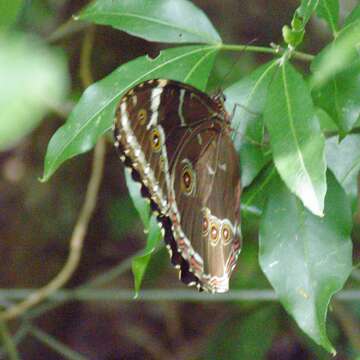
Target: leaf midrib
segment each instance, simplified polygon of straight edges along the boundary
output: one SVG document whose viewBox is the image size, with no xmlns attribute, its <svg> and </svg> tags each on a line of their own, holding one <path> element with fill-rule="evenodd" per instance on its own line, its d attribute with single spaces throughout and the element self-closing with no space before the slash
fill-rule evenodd
<svg viewBox="0 0 360 360">
<path fill-rule="evenodd" d="M 304 161 L 304 159 L 297 139 L 292 110 L 292 108 L 287 85 L 285 68 L 286 64 L 285 63 L 282 67 L 283 81 L 284 91 L 286 102 L 289 118 L 289 123 L 291 132 L 294 142 L 296 148 L 296 152 L 300 162 L 300 164 L 302 168 L 308 182 L 311 185 L 313 193 L 315 196 L 317 200 L 316 193 L 314 190 L 314 186 L 310 177 Z"/>
<path fill-rule="evenodd" d="M 206 40 L 208 40 L 214 43 L 221 43 L 221 39 L 219 35 L 215 32 L 219 38 L 217 41 L 213 38 L 206 35 L 208 34 L 191 30 L 190 32 L 188 28 L 186 28 L 182 27 L 174 23 L 172 23 L 154 18 L 134 13 L 118 13 L 101 11 L 101 16 L 106 16 L 115 18 L 124 17 L 131 17 L 143 20 L 154 23 L 155 24 L 159 24 L 170 28 L 177 29 L 180 31 L 195 35 Z M 85 19 L 88 15 L 87 15 L 85 14 L 83 18 Z M 91 12 L 89 15 L 92 15 Z"/>
<path fill-rule="evenodd" d="M 322 3 L 326 12 L 328 16 L 328 18 L 330 22 L 330 26 L 334 37 L 336 37 L 337 33 L 336 26 L 335 28 L 335 23 L 333 21 L 330 10 L 328 6 L 327 0 L 322 0 Z"/>
<path fill-rule="evenodd" d="M 213 48 L 215 49 L 219 47 L 218 45 L 213 45 L 211 46 L 207 46 L 196 49 L 184 54 L 182 54 L 165 62 L 160 64 L 144 74 L 140 76 L 132 82 L 126 87 L 121 90 L 108 101 L 92 116 L 80 127 L 78 132 L 74 134 L 74 136 L 70 138 L 68 142 L 66 142 L 58 153 L 59 154 L 52 162 L 53 166 L 52 164 L 46 174 L 51 174 L 54 167 L 57 163 L 58 159 L 60 158 L 63 153 L 64 149 L 68 147 L 70 143 L 74 141 L 74 140 L 91 122 L 94 119 L 122 93 L 136 84 L 137 82 L 151 74 L 153 72 L 164 66 L 165 66 L 184 57 L 189 56 L 198 52 L 209 50 Z"/>
</svg>

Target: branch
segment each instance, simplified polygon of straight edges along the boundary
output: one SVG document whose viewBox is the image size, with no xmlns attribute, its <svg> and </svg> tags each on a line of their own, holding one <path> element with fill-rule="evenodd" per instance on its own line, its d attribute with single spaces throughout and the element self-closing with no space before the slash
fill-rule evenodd
<svg viewBox="0 0 360 360">
<path fill-rule="evenodd" d="M 177 288 L 157 289 L 145 289 L 140 292 L 138 298 L 134 299 L 134 289 L 98 289 L 85 288 L 77 290 L 71 290 L 61 289 L 50 295 L 48 299 L 55 302 L 72 301 L 76 300 L 81 301 L 107 301 L 130 302 L 147 302 L 170 301 L 205 302 L 225 302 L 266 301 L 277 302 L 278 298 L 273 290 L 267 289 L 232 290 L 228 293 L 216 294 L 211 294 L 203 292 L 199 293 L 193 289 L 181 289 Z M 33 291 L 30 289 L 12 289 L 6 290 L 4 289 L 0 291 L 0 297 L 12 300 L 18 300 L 28 296 Z M 343 290 L 334 296 L 334 299 L 346 302 L 355 302 L 360 300 L 360 290 Z"/>
<path fill-rule="evenodd" d="M 32 307 L 48 297 L 66 283 L 75 271 L 78 265 L 82 251 L 83 241 L 85 237 L 90 219 L 94 211 L 96 203 L 103 172 L 103 167 L 105 152 L 105 144 L 104 139 L 100 139 L 95 148 L 91 177 L 87 189 L 83 206 L 81 210 L 70 241 L 70 252 L 67 260 L 64 266 L 57 276 L 53 280 L 43 287 L 36 291 L 29 294 L 24 301 L 9 308 L 0 314 L 0 321 L 12 319 L 22 314 Z"/>
<path fill-rule="evenodd" d="M 4 321 L 0 321 L 0 336 L 2 339 L 3 346 L 8 355 L 10 360 L 20 360 L 20 357 L 18 353 L 14 342 L 9 332 L 6 324 Z"/>
<path fill-rule="evenodd" d="M 230 44 L 221 44 L 220 49 L 230 51 L 244 51 L 262 53 L 266 53 L 276 55 L 281 55 L 285 54 L 288 50 L 281 47 L 277 47 L 275 48 L 271 47 L 255 46 L 250 45 Z M 313 55 L 297 51 L 293 51 L 291 54 L 292 58 L 303 61 L 310 62 L 314 59 Z"/>
</svg>

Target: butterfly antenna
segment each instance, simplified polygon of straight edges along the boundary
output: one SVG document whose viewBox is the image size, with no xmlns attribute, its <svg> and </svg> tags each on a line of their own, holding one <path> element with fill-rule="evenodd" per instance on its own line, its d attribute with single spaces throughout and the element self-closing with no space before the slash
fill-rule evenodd
<svg viewBox="0 0 360 360">
<path fill-rule="evenodd" d="M 223 91 L 222 87 L 223 85 L 230 76 L 232 72 L 236 65 L 240 62 L 241 58 L 240 56 L 236 59 L 235 59 L 227 72 L 223 77 L 219 86 L 218 92 L 217 90 L 216 93 L 219 93 Z M 239 53 L 245 52 L 249 46 L 256 42 L 258 39 L 259 38 L 254 38 L 245 45 L 243 50 Z"/>
</svg>

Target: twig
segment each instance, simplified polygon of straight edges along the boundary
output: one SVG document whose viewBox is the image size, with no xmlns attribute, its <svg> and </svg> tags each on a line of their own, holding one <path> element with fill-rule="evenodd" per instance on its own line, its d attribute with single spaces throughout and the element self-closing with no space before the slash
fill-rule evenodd
<svg viewBox="0 0 360 360">
<path fill-rule="evenodd" d="M 89 289 L 95 287 L 95 286 L 99 287 L 105 284 L 109 283 L 114 279 L 118 278 L 122 274 L 131 269 L 131 266 L 133 258 L 142 254 L 143 250 L 138 251 L 138 252 L 122 261 L 120 264 L 109 270 L 96 276 L 95 278 L 88 281 L 73 290 L 74 291 L 80 291 L 84 289 Z M 49 311 L 59 306 L 67 301 L 72 301 L 71 297 L 63 297 L 62 299 L 55 302 L 50 302 L 42 304 L 27 314 L 27 319 L 32 319 L 36 318 Z M 99 291 L 98 289 L 95 291 Z M 1 295 L 1 289 L 0 292 Z"/>
<path fill-rule="evenodd" d="M 86 234 L 89 221 L 93 213 L 96 204 L 97 196 L 102 177 L 105 152 L 105 143 L 103 139 L 100 139 L 95 148 L 91 177 L 87 189 L 84 203 L 81 210 L 70 241 L 70 251 L 69 256 L 64 266 L 57 276 L 53 280 L 43 287 L 32 293 L 22 302 L 11 307 L 0 314 L 0 319 L 1 321 L 12 319 L 22 314 L 30 308 L 48 297 L 67 282 L 77 268 L 80 259 L 84 238 Z"/>
<path fill-rule="evenodd" d="M 275 49 L 271 47 L 255 46 L 251 45 L 231 44 L 221 44 L 220 48 L 221 50 L 234 51 L 246 51 L 251 52 L 266 53 L 276 55 L 282 55 L 286 53 L 288 49 L 284 49 L 280 47 L 279 47 Z M 293 58 L 307 62 L 311 62 L 314 58 L 314 56 L 313 55 L 297 51 L 294 51 L 290 54 Z"/>
<path fill-rule="evenodd" d="M 133 324 L 126 326 L 125 330 L 122 334 L 139 346 L 146 350 L 154 359 L 169 359 L 173 358 L 172 353 L 168 352 L 164 345 L 159 341 L 158 337 L 145 330 L 141 327 L 140 327 Z"/>
<path fill-rule="evenodd" d="M 80 290 L 70 290 L 62 289 L 57 291 L 49 296 L 49 300 L 56 302 L 71 301 L 107 301 L 130 302 L 157 302 L 161 301 L 200 302 L 227 302 L 266 301 L 277 302 L 278 299 L 274 291 L 269 289 L 233 290 L 228 293 L 219 294 L 199 293 L 193 289 L 180 289 L 174 288 L 141 290 L 138 298 L 134 299 L 134 289 L 97 289 L 85 288 Z M 3 289 L 0 292 L 0 297 L 14 300 L 18 300 L 28 296 L 33 291 L 30 289 L 11 289 L 7 290 Z M 343 290 L 334 296 L 335 300 L 350 302 L 360 302 L 360 290 Z"/>
<path fill-rule="evenodd" d="M 71 360 L 86 360 L 86 357 L 74 351 L 56 339 L 52 336 L 38 328 L 39 327 L 31 326 L 29 329 L 29 333 L 33 336 L 38 340 L 49 347 L 53 350 L 60 354 L 65 358 Z"/>
<path fill-rule="evenodd" d="M 353 314 L 344 306 L 338 302 L 333 302 L 333 312 L 336 317 L 340 323 L 341 326 L 347 338 L 352 346 L 356 351 L 360 353 L 360 327 Z"/>
<path fill-rule="evenodd" d="M 14 342 L 9 332 L 6 324 L 4 321 L 0 321 L 0 336 L 1 336 L 4 349 L 6 350 L 10 360 L 20 360 L 19 354 L 18 353 Z"/>
</svg>

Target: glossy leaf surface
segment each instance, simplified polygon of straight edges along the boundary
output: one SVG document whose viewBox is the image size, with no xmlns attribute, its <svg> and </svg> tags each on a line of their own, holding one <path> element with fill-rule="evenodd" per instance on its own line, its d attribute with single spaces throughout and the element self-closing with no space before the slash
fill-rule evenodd
<svg viewBox="0 0 360 360">
<path fill-rule="evenodd" d="M 325 214 L 323 218 L 316 217 L 308 211 L 295 196 L 290 193 L 278 176 L 271 184 L 268 203 L 260 227 L 260 250 L 259 254 L 261 267 L 271 283 L 285 308 L 294 318 L 301 329 L 315 341 L 329 351 L 335 352 L 326 334 L 326 315 L 331 297 L 342 288 L 352 269 L 352 245 L 350 236 L 352 225 L 352 219 L 349 203 L 345 193 L 332 174 L 328 172 L 328 191 L 325 203 Z"/>
<path fill-rule="evenodd" d="M 169 78 L 189 83 L 200 89 L 205 89 L 208 76 L 218 49 L 218 46 L 190 46 L 170 49 L 162 51 L 156 59 L 151 59 L 146 56 L 138 58 L 121 66 L 105 78 L 87 88 L 66 122 L 51 138 L 46 154 L 43 180 L 47 180 L 63 162 L 92 148 L 99 137 L 111 128 L 114 118 L 115 108 L 122 94 L 139 82 L 154 78 Z"/>
<path fill-rule="evenodd" d="M 280 175 L 290 190 L 297 195 L 308 209 L 318 216 L 322 216 L 326 189 L 325 173 L 326 169 L 324 149 L 325 142 L 316 116 L 308 87 L 301 75 L 289 63 L 283 63 L 279 68 L 270 86 L 264 113 L 265 122 L 270 134 L 270 139 L 275 165 Z"/>
<path fill-rule="evenodd" d="M 85 10 L 80 13 L 79 19 L 94 22 L 98 24 L 109 25 L 133 35 L 152 41 L 176 43 L 221 43 L 221 38 L 207 17 L 202 11 L 189 1 L 185 0 L 154 0 L 150 1 L 146 0 L 97 0 L 88 6 Z"/>
</svg>

